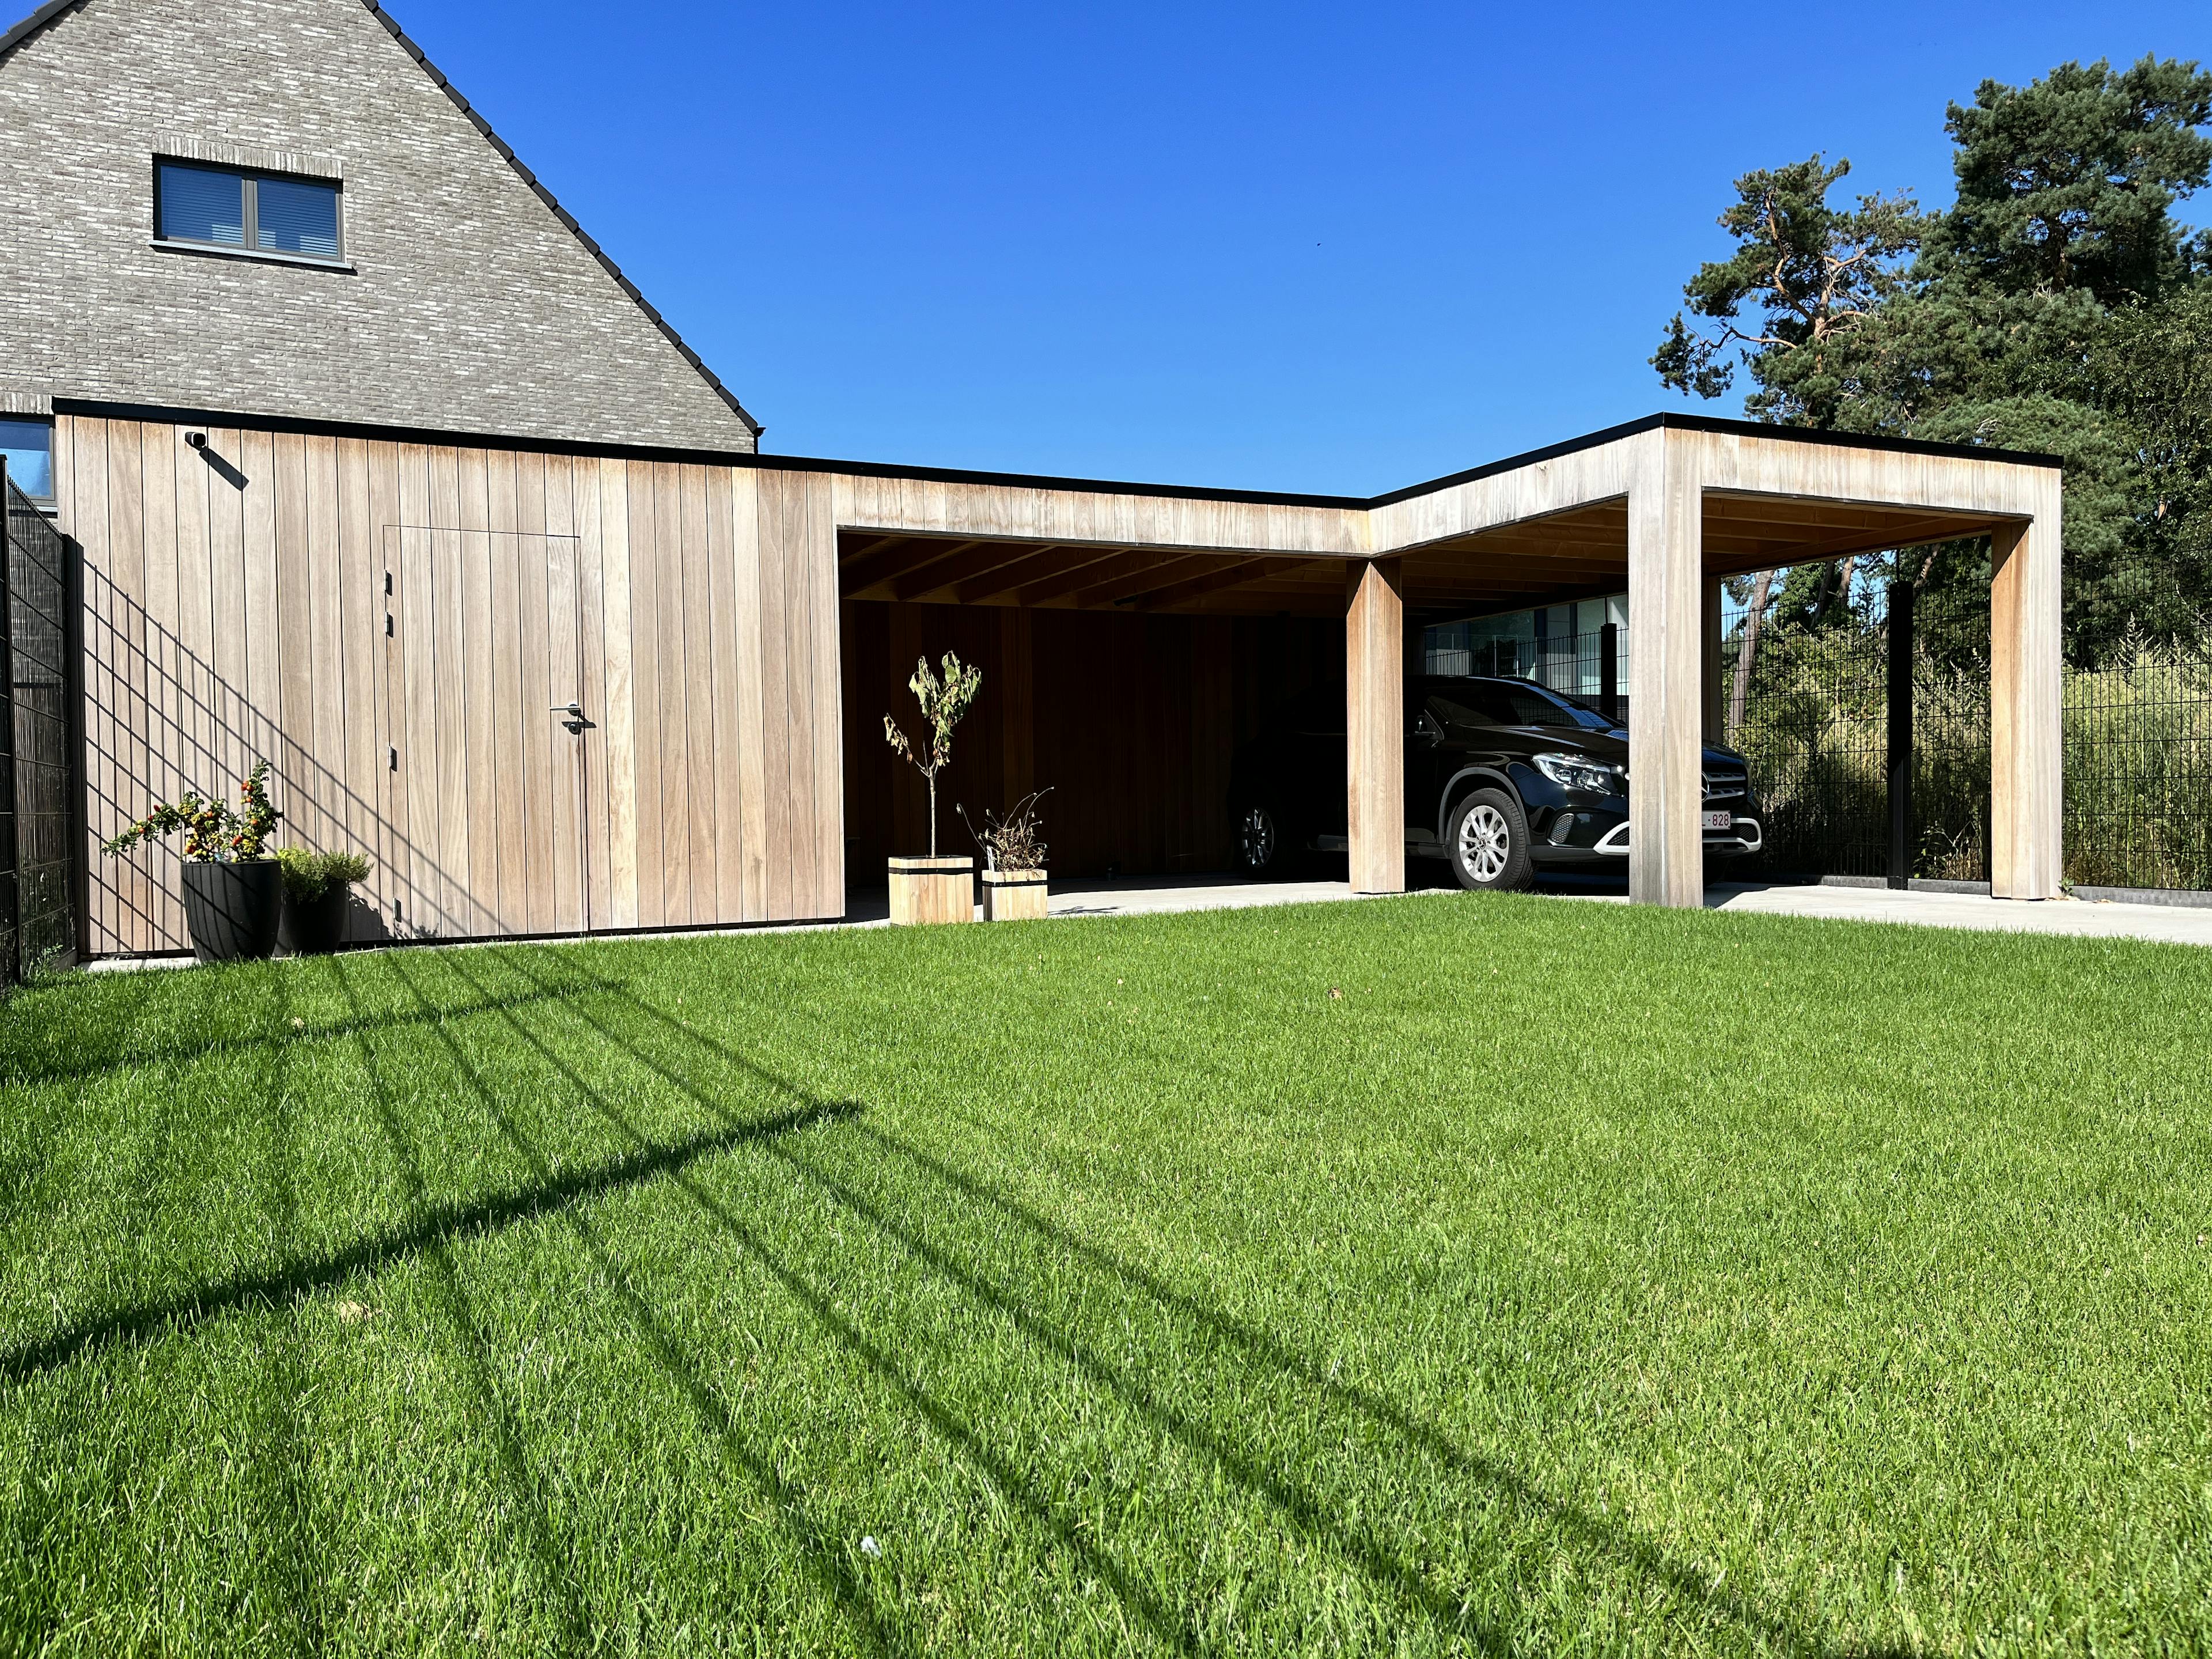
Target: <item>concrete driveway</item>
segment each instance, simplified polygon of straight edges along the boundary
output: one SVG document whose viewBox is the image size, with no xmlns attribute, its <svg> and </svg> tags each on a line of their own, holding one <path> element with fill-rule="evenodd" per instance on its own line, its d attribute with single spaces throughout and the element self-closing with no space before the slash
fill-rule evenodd
<svg viewBox="0 0 2212 1659">
<path fill-rule="evenodd" d="M 1706 908 L 1973 930 L 2127 938 L 2212 947 L 2212 904 L 2166 904 L 2065 900 L 2041 902 L 2002 902 L 1979 896 L 1858 887 L 1715 884 L 1705 890 Z M 1182 877 L 1074 879 L 1054 883 L 1048 912 L 1053 918 L 1107 917 L 1352 900 L 1359 896 L 1343 880 L 1253 881 L 1226 872 Z M 839 921 L 793 924 L 731 932 L 769 932 L 888 926 L 888 897 L 881 890 L 849 894 L 848 915 Z M 1547 880 L 1540 891 L 1566 902 L 1627 903 L 1625 881 Z M 192 965 L 189 957 L 103 958 L 88 965 L 95 971 Z M 1455 890 L 1441 865 L 1409 869 L 1416 899 L 1441 890 Z"/>
<path fill-rule="evenodd" d="M 2129 938 L 2212 946 L 2212 907 L 2067 899 L 2042 902 L 2002 901 L 1978 895 L 1834 886 L 1744 885 L 1709 886 L 1705 902 L 1708 908 L 1977 930 Z"/>
<path fill-rule="evenodd" d="M 2063 899 L 2040 902 L 1999 901 L 1984 896 L 1845 886 L 1715 884 L 1706 890 L 1705 905 L 1712 909 L 1966 929 L 2139 939 L 2212 947 L 2212 905 L 2178 905 Z M 1135 881 L 1089 880 L 1055 884 L 1049 910 L 1054 916 L 1138 915 L 1347 899 L 1355 896 L 1345 881 L 1256 882 L 1218 874 Z M 1578 884 L 1547 884 L 1544 891 L 1571 902 L 1627 902 L 1624 883 Z"/>
</svg>

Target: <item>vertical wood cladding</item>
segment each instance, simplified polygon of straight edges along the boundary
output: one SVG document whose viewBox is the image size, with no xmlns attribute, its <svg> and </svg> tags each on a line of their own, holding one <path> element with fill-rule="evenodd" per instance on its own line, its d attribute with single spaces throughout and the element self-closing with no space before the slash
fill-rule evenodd
<svg viewBox="0 0 2212 1659">
<path fill-rule="evenodd" d="M 1042 808 L 1052 872 L 1067 876 L 1193 873 L 1231 868 L 1235 853 L 1226 801 L 1234 754 L 1277 704 L 1309 687 L 1343 678 L 1345 629 L 1340 623 L 1315 619 L 1158 616 L 848 600 L 843 606 L 846 845 L 856 883 L 880 884 L 888 856 L 923 854 L 928 847 L 927 789 L 915 769 L 892 755 L 882 731 L 888 713 L 914 738 L 922 730 L 907 682 L 920 655 L 938 669 L 946 649 L 983 669 L 982 690 L 955 738 L 953 759 L 939 779 L 939 847 L 947 853 L 975 851 L 956 805 L 981 828 L 984 809 L 1003 811 L 1029 788 L 1052 788 Z"/>
<path fill-rule="evenodd" d="M 95 845 L 185 787 L 228 794 L 257 758 L 270 761 L 288 843 L 362 851 L 374 861 L 354 936 L 469 937 L 817 918 L 843 911 L 837 615 L 826 487 L 820 480 L 706 467 L 210 428 L 204 452 L 173 425 L 63 417 L 56 428 L 63 526 L 84 550 L 92 943 L 100 953 L 186 949 L 173 848 L 109 859 Z M 574 738 L 553 710 L 574 699 L 593 724 Z"/>
</svg>

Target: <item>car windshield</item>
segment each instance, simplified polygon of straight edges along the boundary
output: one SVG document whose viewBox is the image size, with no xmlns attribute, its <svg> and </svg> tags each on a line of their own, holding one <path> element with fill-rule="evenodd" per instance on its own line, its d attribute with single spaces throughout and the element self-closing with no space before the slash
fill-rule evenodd
<svg viewBox="0 0 2212 1659">
<path fill-rule="evenodd" d="M 1428 697 L 1430 709 L 1448 723 L 1468 726 L 1561 726 L 1603 731 L 1613 725 L 1594 708 L 1573 697 L 1528 682 L 1470 679 Z"/>
</svg>

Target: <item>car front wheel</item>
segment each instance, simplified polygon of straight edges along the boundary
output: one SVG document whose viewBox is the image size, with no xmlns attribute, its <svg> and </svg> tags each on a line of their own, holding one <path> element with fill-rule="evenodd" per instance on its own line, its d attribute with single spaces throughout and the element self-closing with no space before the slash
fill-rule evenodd
<svg viewBox="0 0 2212 1659">
<path fill-rule="evenodd" d="M 1479 890 L 1515 890 L 1528 886 L 1533 873 L 1526 818 L 1519 802 L 1510 793 L 1497 789 L 1480 789 L 1469 795 L 1457 808 L 1450 823 L 1448 844 L 1454 875 L 1463 888 Z"/>
<path fill-rule="evenodd" d="M 1279 821 L 1270 809 L 1255 804 L 1243 810 L 1237 819 L 1237 848 L 1239 867 L 1244 874 L 1253 877 L 1274 876 L 1283 873 L 1287 864 Z"/>
</svg>

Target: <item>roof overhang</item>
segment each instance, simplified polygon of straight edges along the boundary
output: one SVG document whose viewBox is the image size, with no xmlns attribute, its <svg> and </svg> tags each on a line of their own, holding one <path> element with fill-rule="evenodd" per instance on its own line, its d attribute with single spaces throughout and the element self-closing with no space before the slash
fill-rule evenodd
<svg viewBox="0 0 2212 1659">
<path fill-rule="evenodd" d="M 1632 492 L 1662 480 L 1671 465 L 1697 489 L 1704 573 L 1716 576 L 1980 536 L 2034 515 L 2059 461 L 2048 456 L 1663 414 L 1376 497 L 1250 491 L 738 453 L 548 442 L 495 435 L 349 425 L 55 398 L 57 415 L 287 431 L 430 447 L 523 449 L 663 466 L 699 466 L 813 477 L 837 532 L 839 594 L 846 599 L 1189 615 L 1342 615 L 1347 578 L 1373 559 L 1396 559 L 1407 605 L 1417 614 L 1468 616 L 1624 591 L 1629 585 Z"/>
<path fill-rule="evenodd" d="M 1629 584 L 1632 475 L 1674 449 L 1697 452 L 1703 568 L 1711 577 L 1981 536 L 2027 514 L 2020 473 L 2045 473 L 2059 463 L 2045 456 L 1662 415 L 1380 496 L 1255 496 L 994 474 L 903 475 L 936 487 L 923 518 L 868 507 L 896 493 L 865 484 L 848 490 L 856 511 L 840 514 L 840 594 L 854 599 L 1196 614 L 1340 615 L 1350 564 L 1395 557 L 1406 605 L 1415 613 L 1472 615 L 1624 591 Z M 1150 495 L 1152 508 L 1104 515 L 1151 537 L 1024 537 L 1006 533 L 1020 501 Z M 1175 504 L 1193 500 L 1211 503 L 1244 532 L 1235 544 L 1209 544 L 1199 515 Z M 1177 524 L 1180 544 L 1162 545 L 1161 525 Z"/>
</svg>

